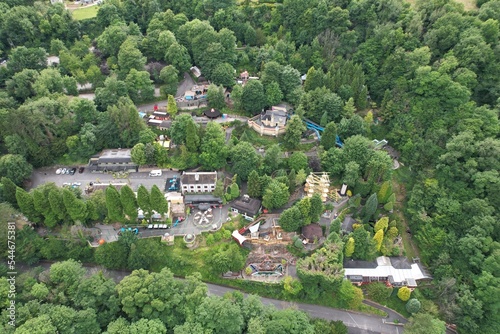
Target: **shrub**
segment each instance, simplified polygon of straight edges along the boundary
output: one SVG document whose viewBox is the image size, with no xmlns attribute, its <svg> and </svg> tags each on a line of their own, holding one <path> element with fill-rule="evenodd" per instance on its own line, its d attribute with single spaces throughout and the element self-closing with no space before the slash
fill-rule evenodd
<svg viewBox="0 0 500 334">
<path fill-rule="evenodd" d="M 410 298 L 411 294 L 411 290 L 407 287 L 402 287 L 398 290 L 397 295 L 402 301 L 408 301 Z"/>
<path fill-rule="evenodd" d="M 406 309 L 409 313 L 413 314 L 418 312 L 420 309 L 421 308 L 421 304 L 419 300 L 415 298 L 411 298 L 406 304 Z"/>
<path fill-rule="evenodd" d="M 206 239 L 206 244 L 207 246 L 211 246 L 215 243 L 214 236 L 211 234 L 207 236 Z"/>
<path fill-rule="evenodd" d="M 366 284 L 366 289 L 368 297 L 373 300 L 379 303 L 385 303 L 390 297 L 392 293 L 393 289 L 386 286 L 384 283 L 380 282 L 374 282 L 367 285 Z"/>
</svg>

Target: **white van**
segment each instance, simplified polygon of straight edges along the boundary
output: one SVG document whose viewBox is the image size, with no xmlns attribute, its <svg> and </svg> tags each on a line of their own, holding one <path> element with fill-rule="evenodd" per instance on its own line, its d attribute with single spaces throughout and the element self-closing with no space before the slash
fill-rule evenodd
<svg viewBox="0 0 500 334">
<path fill-rule="evenodd" d="M 151 177 L 158 176 L 162 176 L 162 171 L 160 170 L 152 170 L 149 174 L 149 176 L 153 176 Z"/>
</svg>

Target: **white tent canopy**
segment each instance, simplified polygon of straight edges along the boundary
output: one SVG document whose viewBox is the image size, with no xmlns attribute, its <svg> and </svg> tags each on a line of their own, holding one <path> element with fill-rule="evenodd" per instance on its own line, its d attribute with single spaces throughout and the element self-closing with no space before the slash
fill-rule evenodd
<svg viewBox="0 0 500 334">
<path fill-rule="evenodd" d="M 232 234 L 232 237 L 236 239 L 241 246 L 245 240 L 248 240 L 244 236 L 240 234 L 238 230 L 234 230 Z"/>
</svg>

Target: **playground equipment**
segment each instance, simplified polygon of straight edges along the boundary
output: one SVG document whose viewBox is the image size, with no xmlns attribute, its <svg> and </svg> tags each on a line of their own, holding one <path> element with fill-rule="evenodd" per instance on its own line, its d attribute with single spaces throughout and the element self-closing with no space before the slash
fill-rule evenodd
<svg viewBox="0 0 500 334">
<path fill-rule="evenodd" d="M 174 224 L 173 227 L 175 227 L 179 224 L 178 223 L 184 220 L 184 217 L 181 217 L 177 218 L 177 219 Z"/>
<path fill-rule="evenodd" d="M 340 147 L 341 148 L 343 148 L 344 145 L 339 136 L 337 134 L 336 139 L 336 145 Z"/>
<path fill-rule="evenodd" d="M 323 132 L 324 130 L 324 128 L 313 122 L 307 119 L 304 119 L 304 123 L 305 123 L 307 129 L 312 130 L 315 132 L 319 140 L 320 139 L 321 139 L 320 131 Z"/>
<path fill-rule="evenodd" d="M 169 191 L 177 191 L 179 187 L 179 183 L 177 177 L 177 175 L 174 175 L 173 178 L 169 179 L 167 179 L 167 182 L 170 184 L 168 188 Z"/>
<path fill-rule="evenodd" d="M 304 123 L 305 123 L 307 129 L 312 130 L 315 132 L 319 140 L 321 139 L 320 131 L 321 132 L 325 131 L 324 130 L 324 128 L 308 119 L 304 119 Z M 341 148 L 343 148 L 344 145 L 339 136 L 337 134 L 336 139 L 336 145 Z"/>
<path fill-rule="evenodd" d="M 130 228 L 123 228 L 123 226 L 120 230 L 120 234 L 124 233 L 126 231 L 133 232 L 136 236 L 139 232 L 138 228 L 133 228 L 133 229 L 129 227 Z"/>
<path fill-rule="evenodd" d="M 315 173 L 311 172 L 306 180 L 304 191 L 306 192 L 306 196 L 311 197 L 316 193 L 319 194 L 323 202 L 325 202 L 328 196 L 330 184 L 329 176 L 327 172 Z"/>
</svg>

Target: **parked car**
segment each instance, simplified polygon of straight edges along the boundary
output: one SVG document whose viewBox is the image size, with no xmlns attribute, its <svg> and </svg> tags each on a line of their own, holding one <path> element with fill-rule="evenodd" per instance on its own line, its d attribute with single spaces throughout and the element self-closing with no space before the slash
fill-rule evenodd
<svg viewBox="0 0 500 334">
<path fill-rule="evenodd" d="M 62 168 L 58 168 L 56 171 L 56 174 L 59 175 L 61 174 L 62 170 Z"/>
<path fill-rule="evenodd" d="M 69 172 L 70 175 L 74 175 L 76 171 L 76 168 L 71 168 Z"/>
<path fill-rule="evenodd" d="M 61 171 L 61 175 L 62 175 L 66 174 L 67 169 L 65 168 L 64 167 Z"/>
<path fill-rule="evenodd" d="M 160 170 L 152 170 L 149 174 L 150 177 L 161 176 L 162 176 L 162 171 Z"/>
<path fill-rule="evenodd" d="M 80 174 L 84 172 L 85 168 L 85 166 L 84 168 L 83 166 L 79 168 L 78 171 Z"/>
<path fill-rule="evenodd" d="M 79 182 L 74 182 L 72 185 L 76 187 L 82 186 L 81 185 L 81 183 Z"/>
</svg>

